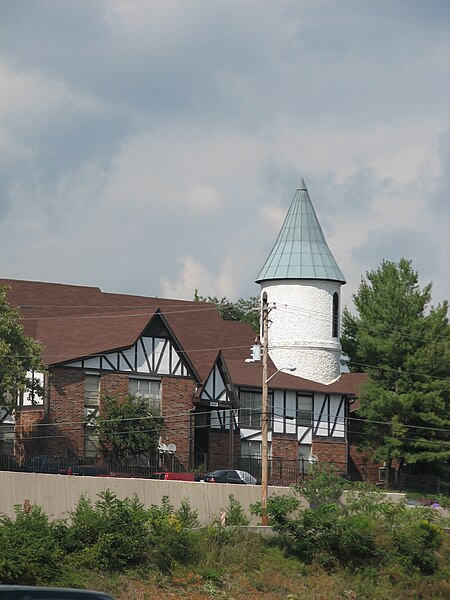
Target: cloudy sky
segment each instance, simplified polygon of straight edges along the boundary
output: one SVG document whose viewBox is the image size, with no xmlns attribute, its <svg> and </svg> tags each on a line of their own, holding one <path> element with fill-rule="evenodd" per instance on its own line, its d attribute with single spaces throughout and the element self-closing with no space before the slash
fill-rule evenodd
<svg viewBox="0 0 450 600">
<path fill-rule="evenodd" d="M 450 1 L 444 0 L 58 0 L 0 0 L 0 274 L 4 277 L 99 286 L 105 291 L 192 299 L 195 287 L 203 295 L 243 297 L 259 293 L 253 281 L 270 251 L 301 177 L 304 178 L 329 245 L 346 278 L 344 300 L 348 303 L 363 274 L 387 259 L 411 258 L 423 284 L 433 280 L 434 302 L 449 298 L 450 140 Z"/>
</svg>

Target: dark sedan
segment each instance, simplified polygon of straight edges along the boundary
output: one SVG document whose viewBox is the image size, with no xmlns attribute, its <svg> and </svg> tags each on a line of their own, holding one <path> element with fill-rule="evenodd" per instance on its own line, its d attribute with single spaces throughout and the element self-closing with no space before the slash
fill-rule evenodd
<svg viewBox="0 0 450 600">
<path fill-rule="evenodd" d="M 217 470 L 212 472 L 207 473 L 203 478 L 204 482 L 215 483 L 222 483 L 245 484 L 255 485 L 259 483 L 256 478 L 249 473 L 245 471 L 239 470 Z"/>
<path fill-rule="evenodd" d="M 25 586 L 16 586 L 0 585 L 0 600 L 114 600 L 111 596 L 101 592 L 81 590 L 57 588 L 49 588 Z"/>
</svg>

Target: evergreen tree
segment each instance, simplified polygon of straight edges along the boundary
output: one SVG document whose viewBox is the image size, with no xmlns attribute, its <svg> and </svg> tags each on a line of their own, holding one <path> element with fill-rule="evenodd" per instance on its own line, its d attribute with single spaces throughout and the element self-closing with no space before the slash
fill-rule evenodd
<svg viewBox="0 0 450 600">
<path fill-rule="evenodd" d="M 365 419 L 363 437 L 366 447 L 371 448 L 374 458 L 385 461 L 389 467 L 394 459 L 400 464 L 420 464 L 422 468 L 447 467 L 450 456 L 450 328 L 447 315 L 448 303 L 429 308 L 431 300 L 431 283 L 420 289 L 417 272 L 412 269 L 411 262 L 403 258 L 397 263 L 386 261 L 375 271 L 368 272 L 362 280 L 357 293 L 353 297 L 357 316 L 352 315 L 346 307 L 343 314 L 343 334 L 341 339 L 343 350 L 349 359 L 348 364 L 351 371 L 366 371 L 370 381 L 362 387 L 358 416 Z"/>
</svg>

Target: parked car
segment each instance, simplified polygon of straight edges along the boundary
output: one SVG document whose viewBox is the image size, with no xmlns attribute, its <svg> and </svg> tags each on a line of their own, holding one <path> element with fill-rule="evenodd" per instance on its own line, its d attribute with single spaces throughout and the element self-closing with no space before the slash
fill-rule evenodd
<svg viewBox="0 0 450 600">
<path fill-rule="evenodd" d="M 28 472 L 35 472 L 57 474 L 67 474 L 68 470 L 71 466 L 69 459 L 66 457 L 60 456 L 40 455 L 32 458 L 30 462 L 26 464 L 25 469 Z"/>
<path fill-rule="evenodd" d="M 16 586 L 0 585 L 0 600 L 115 600 L 109 595 L 101 592 L 63 588 L 51 588 L 24 586 Z"/>
<path fill-rule="evenodd" d="M 239 470 L 217 470 L 212 472 L 206 473 L 203 478 L 204 482 L 215 483 L 222 483 L 245 484 L 250 484 L 255 485 L 259 483 L 258 480 L 249 473 L 245 471 Z"/>
<path fill-rule="evenodd" d="M 195 474 L 191 473 L 179 472 L 181 473 L 173 472 L 157 472 L 150 475 L 150 479 L 167 480 L 190 481 L 195 481 Z"/>
<path fill-rule="evenodd" d="M 67 474 L 77 476 L 89 476 L 104 477 L 108 476 L 108 472 L 107 468 L 103 466 L 93 465 L 74 465 L 69 467 Z"/>
</svg>

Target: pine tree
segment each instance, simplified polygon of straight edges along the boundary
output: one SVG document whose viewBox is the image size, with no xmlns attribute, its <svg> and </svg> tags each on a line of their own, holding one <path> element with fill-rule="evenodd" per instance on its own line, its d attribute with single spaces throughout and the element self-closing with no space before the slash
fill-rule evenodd
<svg viewBox="0 0 450 600">
<path fill-rule="evenodd" d="M 412 269 L 411 262 L 403 258 L 397 263 L 386 261 L 375 271 L 368 272 L 362 280 L 357 293 L 353 297 L 357 316 L 352 315 L 346 307 L 343 314 L 342 348 L 349 359 L 348 364 L 351 371 L 366 371 L 370 381 L 362 387 L 358 416 L 365 419 L 363 437 L 366 447 L 372 450 L 374 458 L 385 461 L 389 467 L 394 459 L 401 465 L 418 464 L 423 469 L 448 467 L 450 456 L 450 328 L 447 315 L 448 307 L 447 300 L 436 307 L 431 306 L 431 283 L 420 289 L 417 272 Z"/>
</svg>

